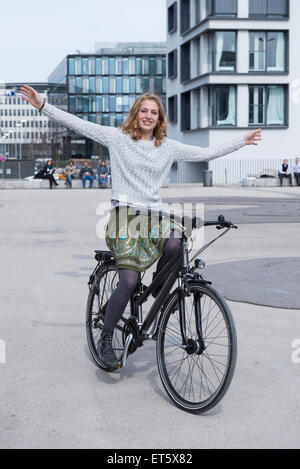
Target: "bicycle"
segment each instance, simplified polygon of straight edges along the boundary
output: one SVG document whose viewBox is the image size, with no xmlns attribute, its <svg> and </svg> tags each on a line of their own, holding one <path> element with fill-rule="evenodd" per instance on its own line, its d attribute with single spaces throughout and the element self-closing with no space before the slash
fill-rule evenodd
<svg viewBox="0 0 300 469">
<path fill-rule="evenodd" d="M 209 246 L 231 229 L 237 227 L 220 215 L 217 221 L 201 222 L 205 226 L 215 226 L 219 230 L 226 230 L 204 246 L 189 260 L 188 240 L 192 234 L 192 230 L 199 227 L 199 220 L 194 216 L 188 233 L 182 220 L 183 235 L 181 241 L 183 258 L 170 261 L 155 278 L 149 286 L 145 286 L 140 272 L 136 289 L 131 297 L 129 311 L 125 312 L 115 328 L 113 339 L 113 349 L 121 364 L 118 368 L 124 367 L 128 356 L 132 354 L 148 340 L 155 340 L 158 370 L 164 388 L 171 399 L 180 409 L 193 413 L 201 413 L 210 410 L 223 398 L 231 383 L 236 365 L 237 343 L 235 326 L 228 304 L 202 275 L 205 264 L 198 256 Z M 109 251 L 95 251 L 95 258 L 98 263 L 89 279 L 89 293 L 86 311 L 86 328 L 88 345 L 93 359 L 100 368 L 109 372 L 117 370 L 104 365 L 99 358 L 97 348 L 104 320 L 106 306 L 110 296 L 118 284 L 118 270 L 115 265 L 114 255 Z M 160 284 L 161 286 L 155 300 L 145 318 L 142 307 L 152 293 Z M 171 291 L 177 279 L 178 287 Z"/>
</svg>

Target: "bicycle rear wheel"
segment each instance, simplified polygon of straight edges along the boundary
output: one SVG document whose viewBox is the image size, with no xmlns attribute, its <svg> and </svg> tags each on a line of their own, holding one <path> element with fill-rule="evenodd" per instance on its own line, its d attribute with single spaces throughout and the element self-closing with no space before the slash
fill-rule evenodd
<svg viewBox="0 0 300 469">
<path fill-rule="evenodd" d="M 119 281 L 119 275 L 118 270 L 112 263 L 102 268 L 96 280 L 92 286 L 87 300 L 86 317 L 86 332 L 89 349 L 92 357 L 98 366 L 107 371 L 113 371 L 118 368 L 110 368 L 103 364 L 99 357 L 98 348 L 101 332 L 103 328 L 106 308 L 107 303 L 111 295 L 117 286 Z M 122 356 L 124 348 L 123 335 L 123 328 L 125 320 L 125 316 L 129 316 L 130 312 L 126 310 L 124 314 L 118 323 L 114 331 L 112 346 L 119 361 Z"/>
<path fill-rule="evenodd" d="M 174 292 L 165 308 L 160 325 L 156 349 L 158 367 L 163 386 L 174 403 L 184 411 L 195 413 L 205 412 L 214 407 L 224 396 L 232 380 L 236 364 L 237 350 L 236 332 L 234 322 L 228 305 L 215 289 L 206 284 L 195 281 L 190 283 L 191 296 L 185 297 L 186 334 L 190 345 L 188 350 L 182 344 L 182 338 L 180 326 L 179 311 L 174 308 L 178 301 L 178 293 Z M 206 349 L 202 352 L 200 350 L 196 325 L 196 306 L 201 313 L 202 338 Z"/>
</svg>

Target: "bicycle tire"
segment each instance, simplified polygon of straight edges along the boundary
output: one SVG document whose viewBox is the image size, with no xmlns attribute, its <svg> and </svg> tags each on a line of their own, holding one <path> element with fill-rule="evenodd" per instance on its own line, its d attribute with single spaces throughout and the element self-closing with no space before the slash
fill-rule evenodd
<svg viewBox="0 0 300 469">
<path fill-rule="evenodd" d="M 194 353 L 189 355 L 182 345 L 182 338 L 180 330 L 179 313 L 174 307 L 178 302 L 178 291 L 174 292 L 165 306 L 160 325 L 156 347 L 157 363 L 161 380 L 165 390 L 175 405 L 184 411 L 197 414 L 206 412 L 216 406 L 225 395 L 231 383 L 235 370 L 237 355 L 237 344 L 235 324 L 228 304 L 214 288 L 207 284 L 195 280 L 189 283 L 191 297 L 185 297 L 187 332 L 187 338 L 196 339 L 197 335 L 195 323 L 193 324 L 194 311 L 189 315 L 188 308 L 189 298 L 193 297 L 193 308 L 194 310 L 195 294 L 199 294 L 202 313 L 202 320 L 203 338 L 206 349 L 201 355 Z M 215 325 L 213 320 L 218 319 L 216 314 L 217 309 L 220 313 L 221 321 Z M 190 370 L 193 374 L 196 367 L 195 382 L 192 382 L 193 378 L 188 376 Z M 177 380 L 185 380 L 180 388 Z M 215 389 L 213 389 L 214 380 L 219 381 Z M 213 318 L 208 316 L 215 309 Z M 226 363 L 222 363 L 222 357 L 226 357 Z M 188 397 L 184 391 L 189 388 Z M 182 357 L 174 361 L 178 355 Z M 209 335 L 214 332 L 215 337 Z M 213 353 L 207 352 L 209 348 Z M 204 364 L 208 365 L 204 370 Z M 206 301 L 208 307 L 206 312 Z M 223 335 L 225 329 L 227 334 Z M 195 399 L 195 390 L 197 394 Z"/>
<path fill-rule="evenodd" d="M 98 352 L 98 345 L 101 332 L 103 328 L 104 320 L 103 308 L 117 285 L 119 280 L 118 270 L 114 264 L 108 264 L 101 269 L 90 290 L 87 301 L 86 312 L 86 333 L 88 346 L 92 357 L 96 364 L 102 369 L 109 372 L 114 371 L 120 367 L 108 367 L 101 362 Z M 124 348 L 124 344 L 122 340 L 124 316 L 122 316 L 114 331 L 112 346 L 118 359 L 120 359 L 123 353 Z"/>
</svg>

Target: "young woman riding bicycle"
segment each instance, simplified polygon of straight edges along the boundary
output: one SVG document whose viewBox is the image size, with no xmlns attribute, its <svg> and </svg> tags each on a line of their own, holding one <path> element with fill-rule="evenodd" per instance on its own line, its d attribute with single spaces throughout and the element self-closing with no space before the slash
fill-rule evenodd
<svg viewBox="0 0 300 469">
<path fill-rule="evenodd" d="M 181 254 L 180 239 L 174 234 L 177 229 L 176 223 L 166 223 L 166 219 L 160 219 L 158 227 L 159 237 L 153 230 L 150 221 L 149 209 L 155 214 L 162 210 L 162 201 L 158 191 L 167 178 L 174 161 L 208 161 L 236 151 L 246 145 L 257 145 L 257 141 L 261 140 L 261 129 L 255 130 L 242 137 L 236 138 L 226 143 L 213 146 L 208 148 L 186 145 L 166 137 L 167 122 L 162 102 L 157 96 L 151 93 L 145 93 L 137 99 L 130 112 L 127 121 L 121 128 L 107 127 L 86 121 L 42 101 L 40 95 L 27 84 L 20 88 L 23 98 L 45 115 L 78 133 L 100 143 L 108 148 L 110 153 L 112 181 L 112 210 L 106 233 L 106 243 L 116 258 L 116 265 L 119 270 L 119 284 L 112 294 L 107 305 L 104 324 L 99 343 L 99 355 L 102 362 L 112 368 L 118 366 L 118 360 L 112 348 L 112 340 L 114 329 L 122 315 L 138 281 L 138 273 L 146 270 L 158 260 L 156 274 L 161 271 L 167 262 Z M 132 232 L 127 229 L 136 214 L 141 212 L 149 218 L 148 229 L 142 235 L 136 230 Z M 115 225 L 119 229 L 114 233 Z"/>
</svg>

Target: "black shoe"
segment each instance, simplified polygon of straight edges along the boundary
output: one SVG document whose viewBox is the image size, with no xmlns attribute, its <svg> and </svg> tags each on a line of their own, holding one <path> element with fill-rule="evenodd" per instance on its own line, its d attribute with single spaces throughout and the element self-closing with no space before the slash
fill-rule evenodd
<svg viewBox="0 0 300 469">
<path fill-rule="evenodd" d="M 113 333 L 110 332 L 105 329 L 103 329 L 101 333 L 100 340 L 98 346 L 98 351 L 99 357 L 102 363 L 106 366 L 110 368 L 115 368 L 120 367 L 120 363 L 115 354 L 112 348 L 112 341 Z"/>
</svg>

